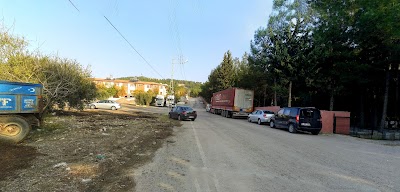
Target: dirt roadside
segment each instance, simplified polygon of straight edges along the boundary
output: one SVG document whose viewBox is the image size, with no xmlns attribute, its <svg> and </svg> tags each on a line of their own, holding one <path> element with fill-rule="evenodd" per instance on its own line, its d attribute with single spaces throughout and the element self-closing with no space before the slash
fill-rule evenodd
<svg viewBox="0 0 400 192">
<path fill-rule="evenodd" d="M 29 136 L 24 142 L 17 145 L 10 145 L 0 144 L 0 191 L 120 191 L 133 191 L 135 184 L 133 177 L 134 169 L 151 160 L 154 153 L 172 133 L 172 126 L 179 126 L 180 122 L 169 120 L 167 116 L 163 116 L 145 113 L 113 111 L 88 110 L 81 112 L 60 112 L 56 115 L 46 118 L 44 126 L 31 132 Z"/>
</svg>

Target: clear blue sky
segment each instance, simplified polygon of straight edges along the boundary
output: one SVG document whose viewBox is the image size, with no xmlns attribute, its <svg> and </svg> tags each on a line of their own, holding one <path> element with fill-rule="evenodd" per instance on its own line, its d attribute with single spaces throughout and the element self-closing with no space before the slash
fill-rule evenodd
<svg viewBox="0 0 400 192">
<path fill-rule="evenodd" d="M 32 48 L 39 48 L 44 54 L 56 54 L 61 57 L 74 59 L 85 66 L 90 65 L 93 77 L 104 78 L 112 75 L 113 77 L 138 76 L 142 75 L 155 78 L 171 78 L 171 60 L 182 54 L 188 62 L 181 66 L 175 65 L 174 79 L 182 79 L 205 82 L 211 72 L 222 60 L 223 54 L 230 49 L 234 57 L 241 57 L 245 52 L 249 52 L 250 44 L 256 29 L 266 26 L 272 7 L 272 0 L 240 0 L 234 1 L 222 0 L 218 1 L 204 0 L 160 0 L 156 1 L 114 0 L 71 0 L 79 10 L 79 13 L 68 0 L 0 0 L 0 10 L 3 22 L 8 28 L 12 28 L 15 35 L 25 37 L 30 43 Z M 125 41 L 112 27 L 103 16 L 109 19 L 140 53 L 158 72 L 154 72 L 148 65 Z"/>
</svg>

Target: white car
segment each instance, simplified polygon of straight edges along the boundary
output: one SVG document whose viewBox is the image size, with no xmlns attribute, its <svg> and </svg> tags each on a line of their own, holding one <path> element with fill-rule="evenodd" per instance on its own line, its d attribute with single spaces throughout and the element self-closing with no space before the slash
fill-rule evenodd
<svg viewBox="0 0 400 192">
<path fill-rule="evenodd" d="M 89 104 L 90 108 L 93 109 L 107 109 L 116 110 L 121 108 L 121 105 L 115 101 L 111 100 L 102 100 L 98 101 L 94 103 Z"/>
<path fill-rule="evenodd" d="M 265 110 L 257 110 L 252 113 L 248 115 L 248 121 L 251 122 L 257 122 L 260 126 L 260 124 L 269 123 L 270 123 L 271 119 L 271 118 L 275 116 L 274 112 Z"/>
<path fill-rule="evenodd" d="M 211 106 L 211 104 L 207 104 L 206 107 L 206 112 L 210 112 Z"/>
</svg>

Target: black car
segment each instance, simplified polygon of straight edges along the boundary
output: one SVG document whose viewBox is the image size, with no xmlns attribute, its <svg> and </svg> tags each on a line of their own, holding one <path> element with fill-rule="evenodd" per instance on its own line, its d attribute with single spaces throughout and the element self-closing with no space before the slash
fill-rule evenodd
<svg viewBox="0 0 400 192">
<path fill-rule="evenodd" d="M 197 113 L 191 107 L 185 106 L 175 106 L 177 107 L 173 107 L 169 113 L 169 118 L 181 120 L 184 120 L 189 119 L 193 121 L 197 118 Z"/>
<path fill-rule="evenodd" d="M 288 129 L 290 133 L 295 133 L 299 130 L 310 132 L 314 135 L 318 135 L 321 129 L 322 129 L 321 114 L 320 110 L 315 108 L 290 107 L 284 107 L 278 111 L 276 115 L 272 118 L 270 123 L 270 127 L 283 128 Z"/>
</svg>

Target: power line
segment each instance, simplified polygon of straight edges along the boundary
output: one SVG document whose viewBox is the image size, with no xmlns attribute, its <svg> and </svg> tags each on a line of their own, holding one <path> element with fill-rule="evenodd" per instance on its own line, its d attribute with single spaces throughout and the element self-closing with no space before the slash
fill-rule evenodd
<svg viewBox="0 0 400 192">
<path fill-rule="evenodd" d="M 170 19 L 171 33 L 177 49 L 179 55 L 179 59 L 180 69 L 181 74 L 184 80 L 187 81 L 185 73 L 185 70 L 182 64 L 185 63 L 182 61 L 183 57 L 182 59 L 183 54 L 181 44 L 181 39 L 179 30 L 179 26 L 176 17 L 177 11 L 178 5 L 179 7 L 179 2 L 178 0 L 174 1 L 175 5 L 173 5 L 173 0 L 170 1 L 171 5 L 172 11 L 169 18 Z"/>
<path fill-rule="evenodd" d="M 119 34 L 130 46 L 146 63 L 147 64 L 163 79 L 165 78 L 149 63 L 134 47 L 124 36 L 112 23 L 107 17 L 103 15 L 104 17 L 109 23 Z"/>
<path fill-rule="evenodd" d="M 69 0 L 69 1 L 74 8 L 79 12 L 81 11 L 74 5 L 74 3 L 70 0 Z"/>
</svg>

